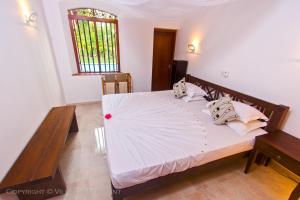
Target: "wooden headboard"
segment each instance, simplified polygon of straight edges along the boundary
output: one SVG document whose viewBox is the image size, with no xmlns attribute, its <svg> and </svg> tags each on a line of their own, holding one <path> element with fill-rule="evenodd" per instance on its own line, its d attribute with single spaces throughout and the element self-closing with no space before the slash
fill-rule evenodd
<svg viewBox="0 0 300 200">
<path fill-rule="evenodd" d="M 208 95 L 207 100 L 216 100 L 223 96 L 228 95 L 235 101 L 239 101 L 247 104 L 252 106 L 256 108 L 266 115 L 269 119 L 268 124 L 265 128 L 266 131 L 271 132 L 275 131 L 281 128 L 283 120 L 284 120 L 289 109 L 289 107 L 282 105 L 277 105 L 257 98 L 238 92 L 221 86 L 192 76 L 188 74 L 186 76 L 186 81 L 194 84 L 200 87 L 206 91 Z"/>
</svg>

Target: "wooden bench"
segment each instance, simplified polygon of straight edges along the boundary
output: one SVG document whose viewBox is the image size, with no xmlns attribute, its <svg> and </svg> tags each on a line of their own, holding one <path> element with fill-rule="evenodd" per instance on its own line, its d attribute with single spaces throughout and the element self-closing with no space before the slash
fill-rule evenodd
<svg viewBox="0 0 300 200">
<path fill-rule="evenodd" d="M 75 112 L 76 106 L 64 106 L 62 107 L 55 107 L 51 109 L 45 118 L 20 155 L 6 175 L 0 184 L 0 192 L 3 193 L 5 192 L 14 193 L 21 199 L 35 199 L 33 200 L 45 199 L 59 195 L 64 194 L 66 190 L 66 186 L 59 167 L 58 165 L 60 156 L 63 150 L 69 132 L 78 132 L 78 126 Z"/>
</svg>

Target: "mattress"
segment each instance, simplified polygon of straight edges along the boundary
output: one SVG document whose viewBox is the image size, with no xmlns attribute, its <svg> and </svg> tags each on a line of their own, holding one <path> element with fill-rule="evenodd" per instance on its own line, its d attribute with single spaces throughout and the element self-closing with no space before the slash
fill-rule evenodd
<svg viewBox="0 0 300 200">
<path fill-rule="evenodd" d="M 110 114 L 112 118 L 104 120 L 108 164 L 112 183 L 116 189 L 120 189 L 143 183 L 152 179 L 167 175 L 172 173 L 179 172 L 219 159 L 235 154 L 252 149 L 255 137 L 267 133 L 261 129 L 255 130 L 244 136 L 241 136 L 225 125 L 215 125 L 207 114 L 202 112 L 207 102 L 204 100 L 186 103 L 181 99 L 175 99 L 172 91 L 162 91 L 160 92 L 149 92 L 125 94 L 107 95 L 103 96 L 103 115 Z"/>
</svg>

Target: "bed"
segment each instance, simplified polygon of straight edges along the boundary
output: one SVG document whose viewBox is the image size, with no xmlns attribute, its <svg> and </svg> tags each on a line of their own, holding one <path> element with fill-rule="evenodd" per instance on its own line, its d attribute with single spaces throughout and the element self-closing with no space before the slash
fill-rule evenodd
<svg viewBox="0 0 300 200">
<path fill-rule="evenodd" d="M 187 75 L 186 80 L 204 89 L 208 94 L 207 100 L 213 100 L 228 94 L 235 100 L 247 103 L 257 108 L 269 117 L 269 122 L 265 129 L 258 129 L 244 136 L 240 136 L 227 126 L 218 126 L 213 123 L 209 116 L 202 112 L 207 102 L 208 101 L 204 100 L 186 103 L 180 99 L 175 99 L 171 91 L 150 92 L 126 94 L 108 95 L 103 96 L 103 111 L 104 115 L 110 115 L 111 118 L 106 119 L 104 123 L 106 136 L 107 157 L 112 186 L 112 195 L 114 200 L 120 200 L 127 196 L 131 195 L 143 190 L 154 187 L 178 177 L 196 171 L 200 171 L 206 167 L 213 167 L 225 162 L 229 162 L 234 159 L 239 158 L 252 149 L 255 137 L 279 129 L 288 107 L 281 105 L 276 105 L 208 82 L 189 75 Z"/>
</svg>

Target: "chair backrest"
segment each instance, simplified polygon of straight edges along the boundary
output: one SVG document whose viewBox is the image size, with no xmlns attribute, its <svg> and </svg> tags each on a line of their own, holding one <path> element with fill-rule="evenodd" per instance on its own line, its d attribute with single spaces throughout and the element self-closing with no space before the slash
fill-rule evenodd
<svg viewBox="0 0 300 200">
<path fill-rule="evenodd" d="M 108 94 L 127 93 L 131 93 L 132 91 L 131 75 L 128 73 L 111 73 L 107 74 L 103 74 L 101 77 L 102 81 L 102 93 L 103 95 Z"/>
</svg>

